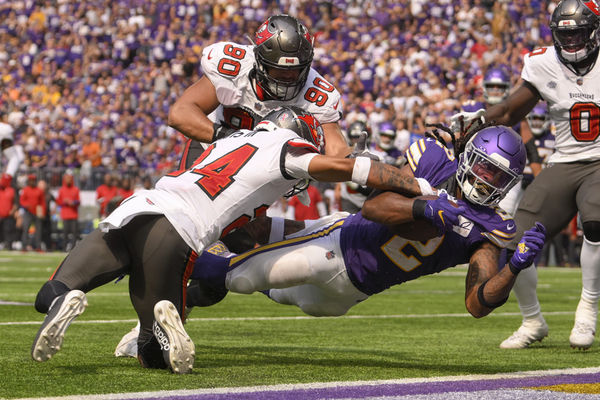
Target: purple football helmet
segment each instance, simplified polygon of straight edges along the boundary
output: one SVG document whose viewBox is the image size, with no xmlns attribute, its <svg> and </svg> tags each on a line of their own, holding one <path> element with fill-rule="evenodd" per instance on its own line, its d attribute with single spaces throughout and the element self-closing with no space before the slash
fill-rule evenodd
<svg viewBox="0 0 600 400">
<path fill-rule="evenodd" d="M 597 51 L 600 44 L 600 12 L 597 1 L 585 2 L 581 0 L 562 0 L 555 8 L 551 17 L 550 28 L 552 32 L 553 43 L 559 60 L 578 75 L 585 75 L 593 67 L 594 63 L 590 63 L 582 72 L 570 65 L 572 63 L 579 63 L 591 56 L 597 57 Z"/>
<path fill-rule="evenodd" d="M 534 136 L 539 137 L 541 136 L 549 129 L 550 123 L 547 106 L 545 102 L 539 102 L 526 117 L 530 128 Z"/>
<path fill-rule="evenodd" d="M 498 104 L 507 97 L 510 89 L 510 77 L 504 68 L 500 67 L 490 68 L 484 75 L 483 82 L 482 81 L 484 98 L 488 104 Z"/>
<path fill-rule="evenodd" d="M 387 151 L 394 147 L 394 143 L 396 136 L 396 130 L 394 126 L 391 122 L 385 121 L 379 124 L 378 140 L 378 144 L 380 148 Z"/>
<path fill-rule="evenodd" d="M 479 110 L 480 109 L 485 109 L 485 104 L 479 101 L 472 100 L 468 100 L 463 104 L 461 106 L 461 112 L 475 112 Z"/>
<path fill-rule="evenodd" d="M 478 132 L 467 142 L 464 151 L 460 154 L 456 176 L 457 181 L 466 199 L 475 204 L 490 206 L 496 206 L 508 192 L 521 178 L 526 162 L 526 149 L 520 136 L 512 128 L 501 126 L 490 126 Z"/>
</svg>

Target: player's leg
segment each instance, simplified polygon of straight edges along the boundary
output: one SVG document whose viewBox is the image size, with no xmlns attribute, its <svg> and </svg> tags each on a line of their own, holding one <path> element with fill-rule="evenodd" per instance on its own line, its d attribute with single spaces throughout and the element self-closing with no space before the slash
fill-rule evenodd
<svg viewBox="0 0 600 400">
<path fill-rule="evenodd" d="M 553 237 L 567 224 L 576 212 L 576 206 L 573 195 L 577 189 L 577 181 L 571 176 L 572 168 L 565 164 L 557 164 L 552 167 L 543 170 L 527 188 L 523 197 L 519 204 L 515 217 L 517 232 L 514 239 L 509 246 L 509 249 L 514 250 L 523 233 L 537 222 L 543 223 L 547 231 L 547 237 Z M 542 340 L 548 333 L 548 327 L 541 313 L 541 308 L 536 294 L 537 284 L 537 271 L 535 267 L 525 269 L 518 275 L 513 289 L 523 316 L 523 320 L 520 328 L 500 344 L 500 348 L 525 348 L 536 341 Z"/>
<path fill-rule="evenodd" d="M 588 171 L 588 175 L 584 180 L 577 194 L 577 202 L 580 213 L 584 235 L 584 239 L 580 259 L 582 275 L 582 291 L 576 312 L 574 325 L 570 337 L 571 347 L 585 349 L 590 347 L 594 340 L 600 296 L 600 189 L 600 161 L 589 164 L 582 164 L 581 168 Z"/>
<path fill-rule="evenodd" d="M 95 230 L 77 245 L 66 257 L 50 279 L 42 287 L 36 296 L 35 307 L 38 312 L 47 314 L 34 340 L 31 350 L 32 358 L 37 361 L 45 361 L 52 357 L 61 347 L 65 331 L 72 321 L 84 311 L 87 301 L 84 293 L 115 279 L 128 271 L 129 257 L 125 245 L 126 239 L 122 236 L 120 231 L 116 230 L 105 233 Z"/>
<path fill-rule="evenodd" d="M 154 216 L 139 216 L 122 229 L 131 239 L 129 245 L 132 256 L 132 263 L 129 282 L 131 300 L 140 321 L 140 332 L 138 338 L 138 358 L 143 367 L 158 368 L 168 368 L 177 373 L 189 373 L 193 366 L 195 352 L 193 343 L 185 331 L 181 322 L 185 305 L 185 289 L 197 255 L 185 242 L 165 217 L 153 215 Z"/>
</svg>

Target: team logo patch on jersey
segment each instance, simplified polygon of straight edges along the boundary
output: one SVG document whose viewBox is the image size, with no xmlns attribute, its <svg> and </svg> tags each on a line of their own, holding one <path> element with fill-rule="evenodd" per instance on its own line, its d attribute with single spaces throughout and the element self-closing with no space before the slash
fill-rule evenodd
<svg viewBox="0 0 600 400">
<path fill-rule="evenodd" d="M 331 259 L 335 258 L 335 254 L 334 251 L 328 251 L 326 254 L 326 256 L 327 260 L 331 260 Z"/>
<path fill-rule="evenodd" d="M 555 81 L 551 81 L 547 83 L 547 87 L 551 89 L 555 89 L 557 87 L 557 83 Z"/>
</svg>

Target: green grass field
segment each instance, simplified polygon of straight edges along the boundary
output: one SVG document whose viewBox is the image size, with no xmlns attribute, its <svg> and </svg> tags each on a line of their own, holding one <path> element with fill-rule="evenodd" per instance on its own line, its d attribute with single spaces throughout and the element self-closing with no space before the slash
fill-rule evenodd
<svg viewBox="0 0 600 400">
<path fill-rule="evenodd" d="M 269 384 L 391 379 L 474 374 L 489 374 L 517 371 L 599 366 L 598 344 L 586 352 L 571 350 L 568 339 L 581 286 L 579 269 L 544 268 L 540 270 L 538 294 L 550 328 L 550 336 L 527 350 L 500 350 L 497 345 L 521 323 L 514 297 L 490 316 L 477 320 L 468 315 L 464 306 L 464 283 L 466 268 L 459 267 L 393 288 L 354 307 L 347 316 L 335 318 L 309 318 L 293 307 L 275 304 L 261 294 L 248 296 L 231 294 L 215 307 L 194 310 L 186 328 L 196 345 L 196 360 L 193 375 L 178 376 L 162 370 L 142 370 L 135 359 L 114 358 L 113 352 L 118 341 L 135 323 L 135 316 L 129 300 L 126 279 L 118 284 L 109 284 L 88 294 L 89 308 L 67 331 L 62 351 L 46 363 L 36 363 L 30 357 L 31 343 L 43 318 L 32 306 L 37 291 L 62 259 L 62 254 L 45 254 L 0 252 L 0 299 L 4 302 L 23 302 L 31 305 L 0 305 L 0 336 L 1 371 L 0 398 L 34 397 L 260 385 Z"/>
</svg>

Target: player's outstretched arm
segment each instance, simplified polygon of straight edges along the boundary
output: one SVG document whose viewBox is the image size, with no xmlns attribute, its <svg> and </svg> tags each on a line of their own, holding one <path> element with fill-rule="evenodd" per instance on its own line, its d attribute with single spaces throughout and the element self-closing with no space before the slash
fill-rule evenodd
<svg viewBox="0 0 600 400">
<path fill-rule="evenodd" d="M 466 282 L 466 308 L 474 317 L 479 318 L 487 315 L 496 308 L 505 303 L 514 284 L 516 277 L 520 271 L 531 266 L 535 258 L 543 248 L 545 241 L 545 227 L 537 222 L 534 227 L 525 232 L 514 253 L 507 264 L 498 271 L 498 261 L 500 249 L 489 242 L 482 244 L 471 256 Z"/>
<path fill-rule="evenodd" d="M 409 169 L 399 169 L 393 166 L 372 160 L 366 157 L 348 158 L 342 158 L 316 155 L 310 162 L 308 168 L 309 175 L 315 180 L 329 182 L 337 182 L 352 181 L 361 185 L 377 189 L 384 190 L 393 191 L 404 194 L 410 197 L 422 194 L 421 189 L 417 180 Z"/>
<path fill-rule="evenodd" d="M 213 122 L 209 120 L 207 116 L 218 107 L 219 103 L 216 93 L 216 89 L 210 80 L 205 76 L 188 88 L 187 88 L 178 100 L 170 107 L 168 118 L 168 124 L 188 137 L 202 142 L 209 143 L 213 140 L 214 132 L 215 128 Z"/>
<path fill-rule="evenodd" d="M 523 120 L 526 116 L 534 107 L 540 99 L 538 92 L 532 85 L 522 80 L 521 83 L 514 92 L 513 92 L 503 101 L 488 108 L 484 116 L 485 122 L 494 121 L 498 125 L 512 126 Z"/>
</svg>

